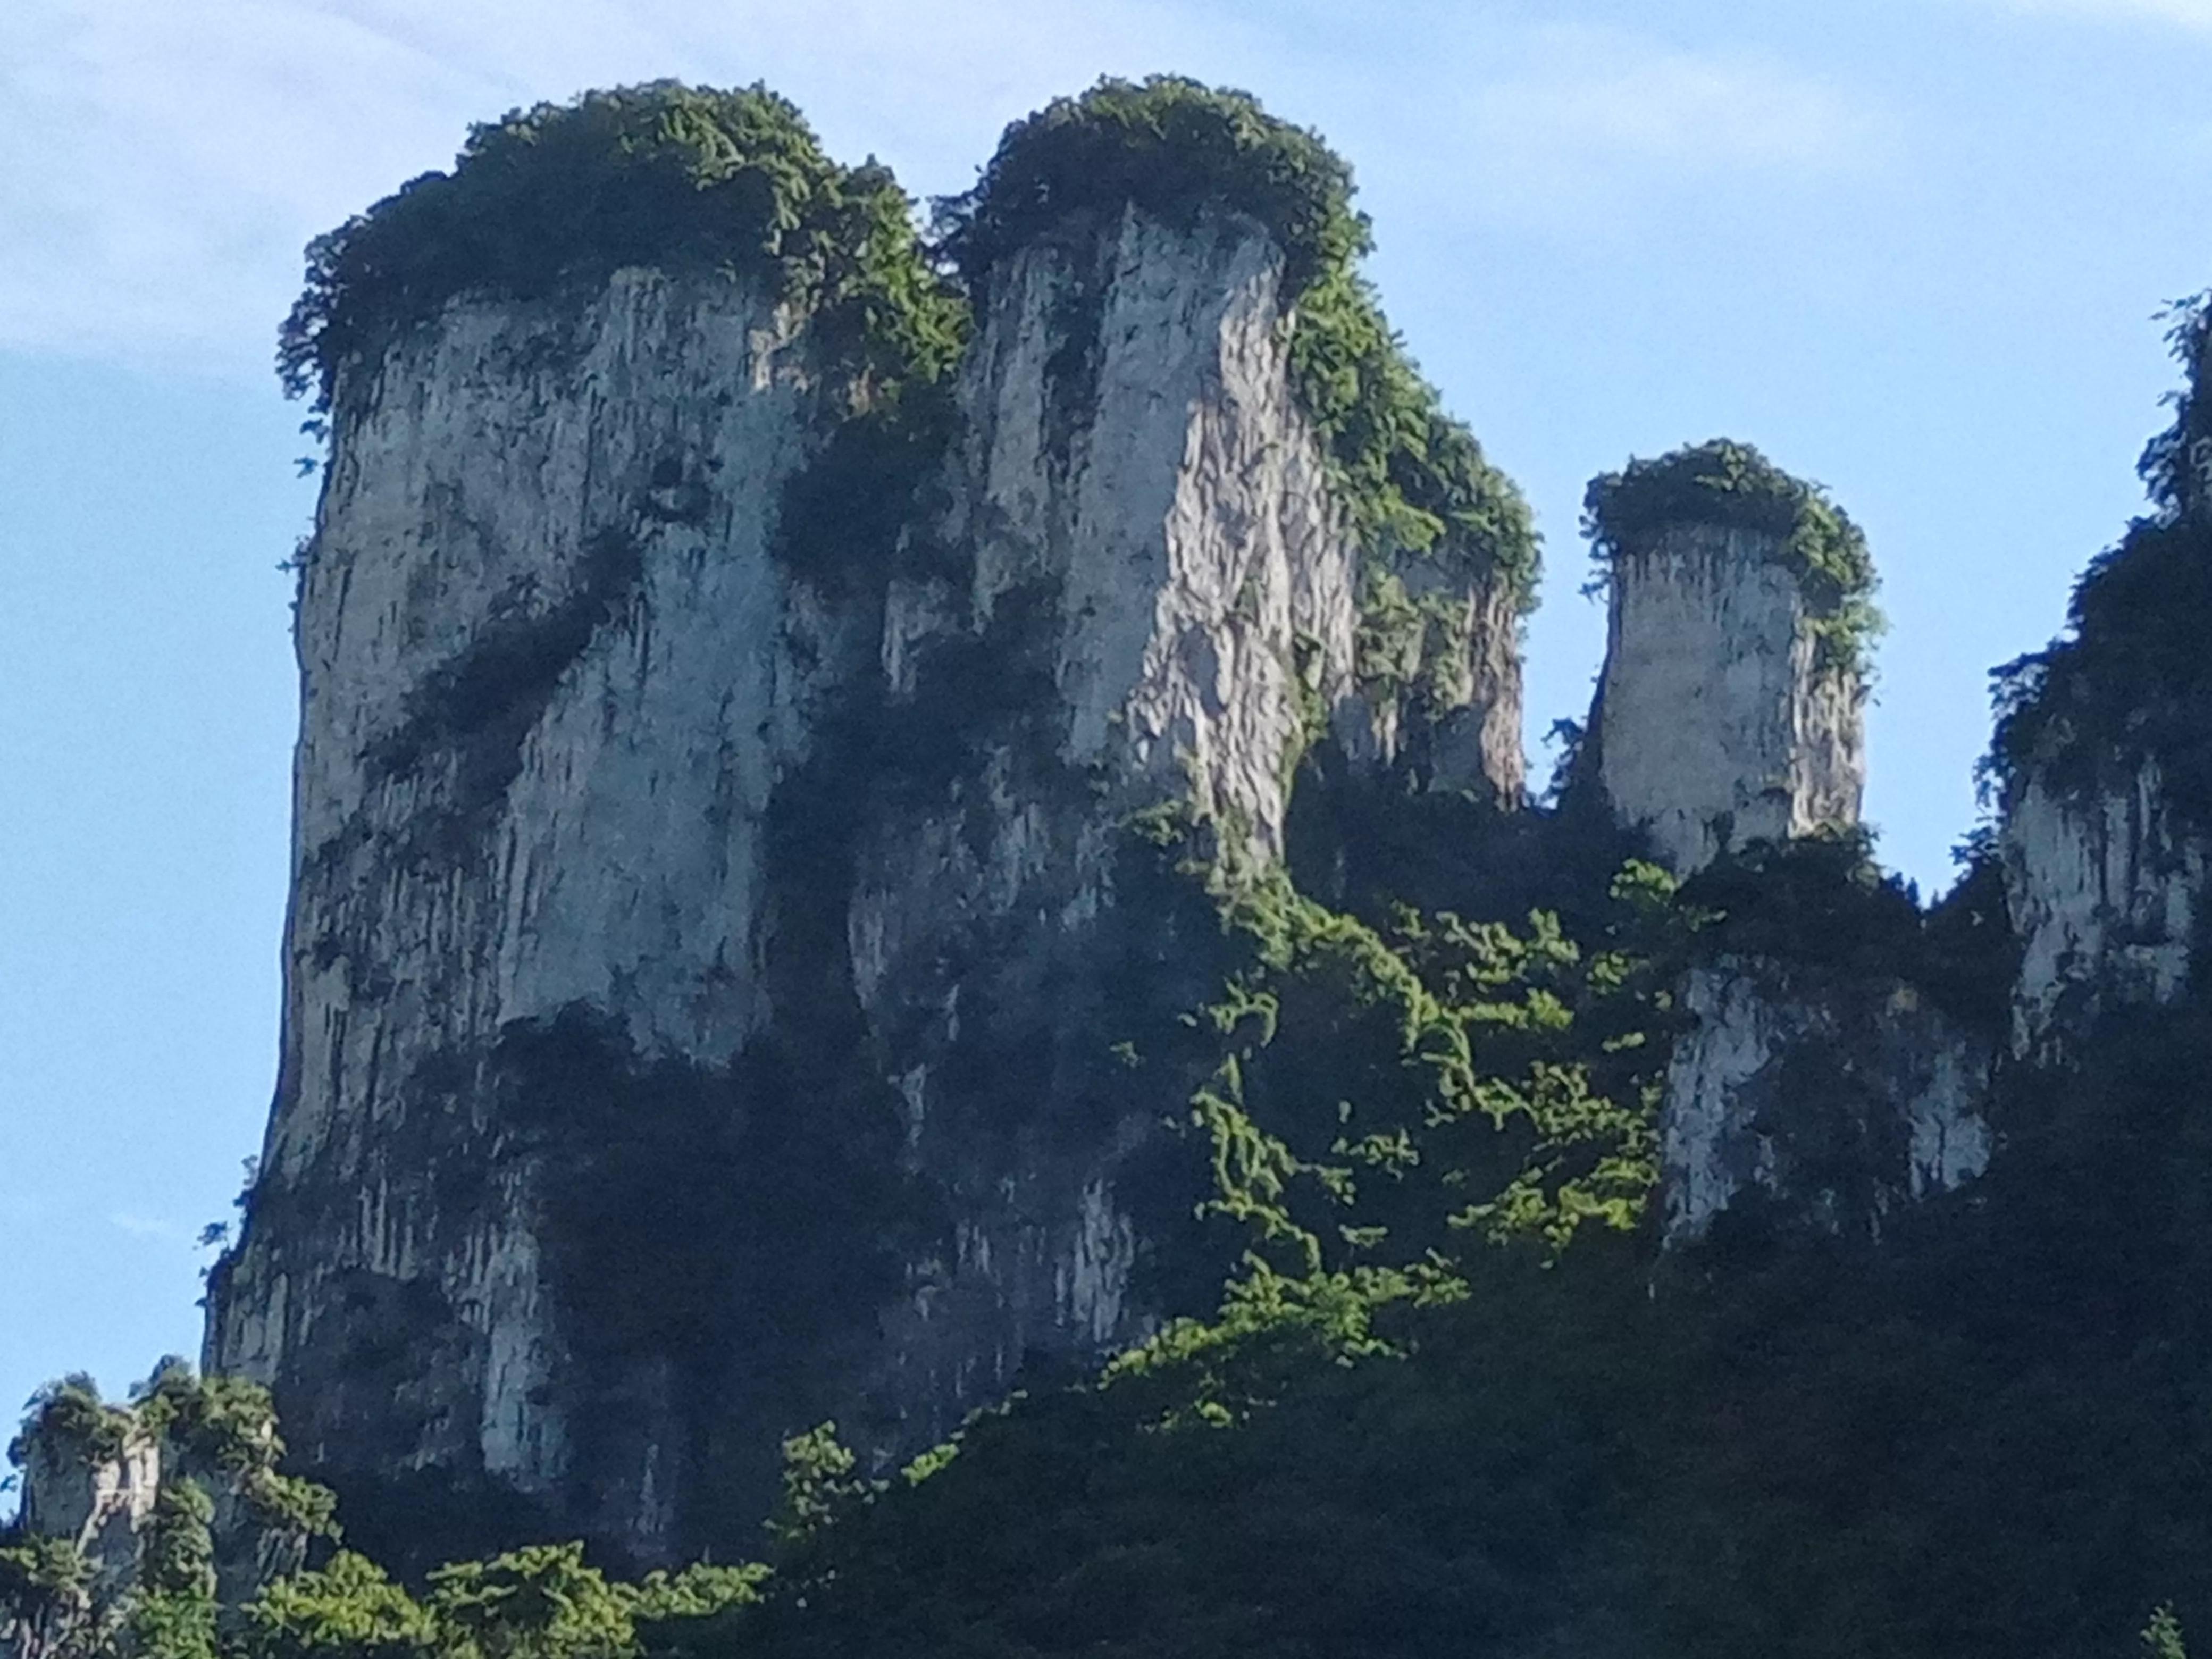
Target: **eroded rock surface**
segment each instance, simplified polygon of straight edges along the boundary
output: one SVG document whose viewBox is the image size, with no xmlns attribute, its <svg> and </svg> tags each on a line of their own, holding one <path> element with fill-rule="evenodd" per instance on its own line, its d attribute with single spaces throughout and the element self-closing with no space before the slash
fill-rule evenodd
<svg viewBox="0 0 2212 1659">
<path fill-rule="evenodd" d="M 1677 1040 L 1667 1081 L 1662 1121 L 1664 1226 L 1670 1242 L 1701 1236 L 1721 1213 L 1757 1196 L 1789 1219 L 1863 1237 L 1878 1236 L 1883 1218 L 1901 1204 L 1954 1188 L 1986 1170 L 1993 1142 L 1984 1114 L 1993 1047 L 1941 1012 L 1915 988 L 1753 959 L 1726 958 L 1691 971 L 1680 994 L 1689 1027 Z"/>
<path fill-rule="evenodd" d="M 1623 553 L 1611 569 L 1608 647 L 1592 722 L 1601 787 L 1620 822 L 1643 830 L 1659 859 L 1679 874 L 1701 868 L 1723 852 L 1857 823 L 1864 782 L 1863 689 L 1856 673 L 1825 659 L 1799 578 L 1782 556 L 1778 537 L 1743 529 L 1686 524 L 1668 532 L 1648 550 Z"/>
<path fill-rule="evenodd" d="M 2024 953 L 2014 1006 L 2013 1047 L 2023 1055 L 2047 1055 L 2087 1030 L 2099 1012 L 2111 1007 L 2169 1003 L 2185 988 L 2207 884 L 2207 848 L 2203 836 L 2191 833 L 2168 800 L 2155 763 L 2146 759 L 2099 789 L 2067 788 L 2030 773 L 2010 793 L 2001 824 L 2008 905 Z"/>
</svg>

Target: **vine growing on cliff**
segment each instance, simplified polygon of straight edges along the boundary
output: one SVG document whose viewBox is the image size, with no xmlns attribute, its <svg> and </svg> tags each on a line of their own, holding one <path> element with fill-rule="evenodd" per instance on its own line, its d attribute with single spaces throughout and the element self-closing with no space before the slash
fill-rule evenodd
<svg viewBox="0 0 2212 1659">
<path fill-rule="evenodd" d="M 1554 914 L 1535 911 L 1521 928 L 1400 908 L 1387 926 L 1376 927 L 1300 895 L 1279 871 L 1257 872 L 1225 890 L 1224 913 L 1254 954 L 1205 1015 L 1225 1045 L 1221 1065 L 1193 1101 L 1192 1121 L 1212 1146 L 1214 1195 L 1207 1207 L 1254 1230 L 1255 1263 L 1294 1277 L 1378 1268 L 1401 1273 L 1443 1265 L 1475 1243 L 1534 1245 L 1556 1255 L 1585 1227 L 1629 1232 L 1639 1225 L 1656 1179 L 1656 1115 L 1675 949 L 1672 881 L 1653 866 L 1632 864 L 1615 880 L 1607 935 L 1588 945 L 1567 938 Z"/>
</svg>

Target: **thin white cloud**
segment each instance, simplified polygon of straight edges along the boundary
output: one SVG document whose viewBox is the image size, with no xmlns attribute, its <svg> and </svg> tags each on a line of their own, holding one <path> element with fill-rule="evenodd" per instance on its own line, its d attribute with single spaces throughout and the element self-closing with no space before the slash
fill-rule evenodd
<svg viewBox="0 0 2212 1659">
<path fill-rule="evenodd" d="M 2166 24 L 2212 34 L 2212 0 L 1996 0 L 2006 9 L 2018 13 L 2079 18 L 2093 21 Z"/>
<path fill-rule="evenodd" d="M 155 9 L 118 0 L 36 1 L 0 22 L 0 343 L 100 353 L 119 347 L 190 357 L 234 349 L 249 332 L 267 340 L 297 266 L 296 249 L 307 232 L 451 152 L 451 130 L 434 142 L 436 106 L 467 93 L 463 76 L 346 19 L 310 7 L 228 0 L 173 0 Z"/>
<path fill-rule="evenodd" d="M 1328 126 L 1370 179 L 1421 178 L 1444 155 L 1455 189 L 1487 211 L 1568 216 L 1746 172 L 1806 179 L 1867 168 L 1894 148 L 1891 123 L 1832 83 L 1756 53 L 1685 51 L 1622 31 L 1521 25 L 1475 9 L 1421 3 L 1419 27 L 1348 33 L 1319 12 L 1308 27 L 1261 27 L 1188 0 L 975 0 L 935 7 L 900 0 L 842 0 L 833 27 L 804 0 L 0 0 L 0 346 L 266 374 L 276 326 L 295 291 L 302 243 L 425 169 L 447 165 L 469 122 L 584 88 L 671 75 L 714 85 L 766 81 L 798 100 L 836 155 L 884 154 L 924 194 L 965 187 L 1005 122 L 1099 76 L 1170 69 L 1251 87 L 1286 115 Z"/>
<path fill-rule="evenodd" d="M 1492 187 L 1530 203 L 1646 191 L 1656 180 L 1695 185 L 1729 175 L 1785 174 L 1795 178 L 1867 172 L 1889 160 L 1900 146 L 1898 124 L 1887 112 L 1830 81 L 1765 54 L 1738 50 L 1688 50 L 1615 31 L 1561 26 L 1537 36 L 1525 64 L 1474 96 L 1473 141 Z"/>
<path fill-rule="evenodd" d="M 106 1218 L 110 1225 L 134 1237 L 183 1242 L 187 1236 L 185 1230 L 172 1223 L 128 1212 L 109 1213 Z"/>
<path fill-rule="evenodd" d="M 844 0 L 831 27 L 818 7 L 790 0 L 14 0 L 0 6 L 0 346 L 265 373 L 276 323 L 291 299 L 304 240 L 426 169 L 447 165 L 469 122 L 585 88 L 666 76 L 722 85 L 763 80 L 797 98 L 840 155 L 879 149 L 896 157 L 911 188 L 962 188 L 1006 119 L 1107 71 L 1129 73 L 1218 58 L 1222 30 L 1166 0 L 974 0 L 957 7 L 917 7 L 901 0 Z"/>
</svg>

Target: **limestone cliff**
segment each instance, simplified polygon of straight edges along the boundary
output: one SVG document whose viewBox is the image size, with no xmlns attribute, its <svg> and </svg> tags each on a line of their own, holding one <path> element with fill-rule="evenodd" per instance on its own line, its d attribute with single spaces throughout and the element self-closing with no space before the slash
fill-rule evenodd
<svg viewBox="0 0 2212 1659">
<path fill-rule="evenodd" d="M 295 778 L 295 884 L 288 924 L 283 1064 L 247 1235 L 210 1299 L 210 1366 L 276 1384 L 297 1446 L 332 1466 L 468 1464 L 535 1495 L 557 1492 L 578 1454 L 559 1378 L 570 1360 L 540 1225 L 546 1154 L 501 1113 L 493 1052 L 508 1030 L 586 1007 L 638 1059 L 732 1059 L 769 1018 L 759 975 L 768 797 L 777 771 L 806 750 L 811 708 L 854 643 L 778 574 L 767 553 L 781 486 L 817 444 L 801 331 L 770 301 L 738 286 L 624 270 L 596 292 L 531 307 L 464 299 L 338 386 L 331 458 L 297 611 L 304 714 Z M 611 1502 L 653 1528 L 666 1494 L 642 1468 Z"/>
<path fill-rule="evenodd" d="M 2181 309 L 2172 340 L 2187 376 L 2172 426 L 2151 442 L 2141 464 L 2154 509 L 2088 568 L 2073 594 L 2065 636 L 1998 671 L 1999 724 L 1989 764 L 2001 796 L 2000 835 L 2008 896 L 2025 955 L 2014 1005 L 2013 1047 L 2023 1058 L 2052 1059 L 2077 1049 L 2106 1012 L 2172 1002 L 2189 988 L 2204 921 L 2212 848 L 2212 778 L 2203 738 L 2212 694 L 2204 670 L 2208 554 L 2212 556 L 2212 489 L 2207 485 L 2212 411 L 2201 391 L 2212 365 L 2212 322 L 2202 301 Z"/>
<path fill-rule="evenodd" d="M 1879 1237 L 1883 1219 L 1901 1205 L 1954 1188 L 1986 1170 L 1993 1143 L 1984 1103 L 1992 1057 L 1990 1042 L 1944 1014 L 1911 984 L 1784 965 L 1770 960 L 1723 958 L 1688 974 L 1679 999 L 1689 1027 L 1675 1045 L 1667 1080 L 1662 1148 L 1665 1234 L 1673 1242 L 1703 1235 L 1718 1215 L 1759 1197 L 1792 1219 L 1863 1237 Z"/>
<path fill-rule="evenodd" d="M 2025 953 L 2014 1000 L 2013 1047 L 2021 1054 L 2050 1054 L 2089 1029 L 2100 1013 L 2112 1007 L 2170 1002 L 2186 988 L 2207 885 L 2209 846 L 2172 806 L 2155 760 L 2147 757 L 2102 789 L 2085 793 L 2033 774 L 2021 779 L 2004 801 L 2002 836 L 2008 894 Z"/>
<path fill-rule="evenodd" d="M 1617 825 L 1678 876 L 1724 867 L 1685 890 L 1695 895 L 1734 875 L 1715 913 L 1755 931 L 1774 894 L 1809 876 L 1819 902 L 1881 906 L 1850 866 L 1864 782 L 1864 651 L 1874 574 L 1862 537 L 1820 489 L 1783 473 L 1750 447 L 1717 440 L 1598 477 L 1589 488 L 1585 515 L 1609 604 L 1607 651 L 1578 768 Z M 1681 1024 L 1662 1092 L 1660 1158 L 1664 1235 L 1673 1243 L 1702 1235 L 1721 1212 L 1757 1198 L 1771 1213 L 1827 1230 L 1868 1233 L 1893 1204 L 1979 1172 L 1989 1139 L 1978 1115 L 1988 1061 L 1891 974 L 1737 950 L 1698 952 L 1674 998 Z M 1811 860 L 1792 861 L 1791 843 L 1824 837 Z M 1784 923 L 1778 945 L 1794 953 L 1796 925 Z"/>
<path fill-rule="evenodd" d="M 884 623 L 884 696 L 895 716 L 981 678 L 981 724 L 957 764 L 911 779 L 865 818 L 845 922 L 855 994 L 897 1089 L 906 1162 L 953 1202 L 952 1236 L 905 1266 L 902 1297 L 887 1314 L 876 1387 L 902 1401 L 903 1444 L 949 1430 L 961 1412 L 1003 1391 L 1029 1353 L 1098 1353 L 1143 1330 L 1147 1313 L 1130 1279 L 1143 1241 L 1123 1171 L 1172 1103 L 1135 1087 L 1108 1050 L 1172 1012 L 1165 998 L 1201 990 L 1202 938 L 1176 962 L 1168 915 L 1121 917 L 1131 814 L 1171 802 L 1227 825 L 1260 857 L 1275 854 L 1309 699 L 1341 699 L 1352 676 L 1354 550 L 1326 487 L 1321 447 L 1291 397 L 1284 359 L 1279 254 L 1255 224 L 1221 216 L 1177 230 L 1131 210 L 1091 233 L 1029 248 L 1001 266 L 980 297 L 977 342 L 958 385 L 963 429 L 942 541 L 959 552 L 948 570 L 893 581 Z M 1005 1140 L 979 1161 L 979 1135 Z"/>
<path fill-rule="evenodd" d="M 242 1240 L 210 1285 L 208 1364 L 271 1385 L 296 1449 L 342 1487 L 354 1527 L 400 1536 L 456 1492 L 491 1534 L 552 1525 L 650 1561 L 749 1536 L 773 1489 L 776 1440 L 832 1416 L 875 1468 L 929 1446 L 1028 1367 L 1091 1358 L 1141 1333 L 1155 1313 L 1138 1276 L 1152 1230 L 1188 1212 L 1188 1194 L 1146 1176 L 1161 1117 L 1180 1104 L 1174 1018 L 1208 989 L 1212 915 L 1127 825 L 1152 808 L 1207 820 L 1249 857 L 1274 857 L 1300 757 L 1333 732 L 1358 734 L 1354 767 L 1398 769 L 1421 733 L 1424 776 L 1518 795 L 1517 607 L 1498 582 L 1430 580 L 1443 696 L 1417 699 L 1361 661 L 1363 550 L 1326 441 L 1295 392 L 1285 251 L 1267 225 L 1225 204 L 1166 216 L 1128 204 L 1063 216 L 1004 252 L 973 284 L 974 335 L 949 386 L 898 403 L 851 365 L 830 315 L 763 276 L 625 264 L 526 295 L 466 289 L 352 347 L 330 371 L 331 457 L 297 612 L 303 696 L 280 1089 Z"/>
<path fill-rule="evenodd" d="M 1600 781 L 1617 814 L 1645 831 L 1662 861 L 1680 872 L 1699 868 L 1723 852 L 1857 823 L 1865 773 L 1862 689 L 1856 676 L 1824 663 L 1799 579 L 1779 556 L 1778 538 L 1762 531 L 1685 524 L 1613 564 L 1607 649 L 1595 715 Z"/>
<path fill-rule="evenodd" d="M 51 1653 L 165 1650 L 156 1632 L 215 1632 L 219 1608 L 234 1608 L 273 1578 L 300 1569 L 313 1539 L 331 1532 L 330 1493 L 276 1470 L 283 1452 L 265 1392 L 234 1379 L 202 1379 L 173 1358 L 164 1363 L 125 1406 L 104 1404 L 86 1378 L 70 1377 L 40 1392 L 9 1454 L 21 1470 L 21 1510 L 9 1541 L 58 1550 L 63 1571 L 31 1574 L 36 1592 L 0 1601 L 0 1651 L 24 1659 Z"/>
</svg>

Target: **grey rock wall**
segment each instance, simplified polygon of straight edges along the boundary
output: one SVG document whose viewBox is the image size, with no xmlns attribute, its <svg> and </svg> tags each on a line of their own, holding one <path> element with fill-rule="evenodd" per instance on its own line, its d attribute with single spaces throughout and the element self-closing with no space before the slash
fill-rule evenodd
<svg viewBox="0 0 2212 1659">
<path fill-rule="evenodd" d="M 2099 788 L 2068 788 L 2032 772 L 2008 791 L 2000 826 L 2008 902 L 2024 955 L 2014 1001 L 2013 1048 L 2023 1056 L 2051 1057 L 2106 1007 L 2169 1003 L 2186 988 L 2198 920 L 2204 913 L 2209 860 L 2204 839 L 2187 830 L 2170 805 L 2154 761 L 2115 770 Z"/>
<path fill-rule="evenodd" d="M 1870 981 L 1757 959 L 1730 957 L 1691 970 L 1680 997 L 1689 1027 L 1675 1042 L 1661 1117 L 1664 1234 L 1674 1243 L 1704 1235 L 1718 1215 L 1756 1195 L 1791 1221 L 1862 1237 L 1879 1237 L 1883 1219 L 1903 1204 L 1953 1189 L 1985 1171 L 1993 1146 L 1984 1111 L 1993 1047 L 1933 1007 L 1918 990 L 1899 981 Z"/>
<path fill-rule="evenodd" d="M 963 553 L 952 574 L 892 585 L 884 625 L 884 681 L 894 709 L 929 700 L 933 678 L 964 662 L 1022 691 L 987 721 L 966 769 L 869 820 L 847 923 L 859 1000 L 895 1071 L 909 1164 L 953 1200 L 951 1235 L 907 1266 L 873 1368 L 874 1391 L 917 1401 L 899 1441 L 927 1440 L 1007 1388 L 1027 1356 L 1091 1357 L 1143 1334 L 1149 1314 L 1130 1281 L 1143 1242 L 1128 1186 L 1175 1089 L 1134 1080 L 1105 1050 L 1204 987 L 1162 958 L 1161 920 L 1144 910 L 1121 920 L 1127 817 L 1164 802 L 1183 804 L 1263 858 L 1279 854 L 1292 763 L 1305 741 L 1298 677 L 1322 700 L 1342 698 L 1352 676 L 1354 552 L 1326 486 L 1322 450 L 1290 393 L 1276 250 L 1255 225 L 1230 218 L 1174 230 L 1130 211 L 1109 227 L 1030 247 L 994 273 L 959 391 L 965 419 L 943 541 Z M 977 1159 L 979 1108 L 1003 1126 L 998 1155 Z M 1115 996 L 1121 981 L 1154 982 L 1141 996 Z"/>
<path fill-rule="evenodd" d="M 64 1437 L 31 1431 L 24 1435 L 21 1521 L 23 1532 L 32 1536 L 63 1540 L 73 1545 L 93 1570 L 89 1589 L 94 1606 L 110 1605 L 136 1579 L 139 1535 L 151 1516 L 161 1480 L 161 1447 L 155 1436 L 134 1429 L 114 1454 L 101 1453 Z"/>
<path fill-rule="evenodd" d="M 732 1055 L 768 1017 L 759 974 L 767 801 L 779 769 L 805 749 L 811 712 L 851 647 L 834 619 L 783 581 L 767 554 L 781 483 L 807 459 L 816 396 L 799 325 L 739 289 L 624 271 L 599 293 L 521 306 L 463 299 L 345 378 L 334 404 L 334 447 L 297 610 L 302 692 L 281 1076 L 247 1237 L 210 1296 L 208 1363 L 275 1385 L 297 1453 L 334 1468 L 463 1466 L 551 1503 L 576 1469 L 576 1399 L 560 1382 L 573 1358 L 547 1282 L 538 1161 L 503 1119 L 483 1066 L 502 1031 L 579 1004 L 605 1016 L 644 1059 Z M 619 1531 L 659 1536 L 668 1507 L 645 1469 L 604 1486 Z"/>
<path fill-rule="evenodd" d="M 1329 737 L 1356 776 L 1419 792 L 1464 793 L 1510 811 L 1526 800 L 1520 597 L 1501 576 L 1474 581 L 1436 561 L 1415 556 L 1384 561 L 1363 573 L 1369 605 L 1380 581 L 1425 611 L 1421 629 L 1397 647 L 1407 660 L 1388 665 L 1397 678 L 1421 682 L 1419 691 L 1376 684 L 1376 663 L 1362 659 L 1354 695 L 1337 707 Z"/>
<path fill-rule="evenodd" d="M 1619 821 L 1645 831 L 1659 860 L 1680 874 L 1756 841 L 1800 837 L 1824 826 L 1856 825 L 1864 784 L 1863 689 L 1855 674 L 1824 661 L 1798 579 L 1782 558 L 1778 538 L 1740 529 L 1686 524 L 1662 535 L 1649 550 L 1621 556 L 1611 574 L 1608 645 L 1592 720 L 1600 785 Z"/>
</svg>

